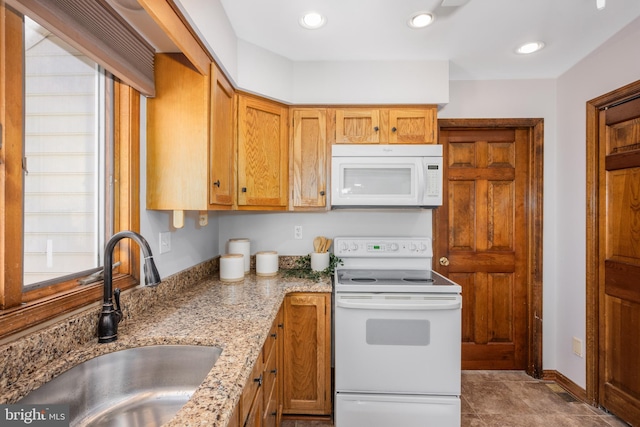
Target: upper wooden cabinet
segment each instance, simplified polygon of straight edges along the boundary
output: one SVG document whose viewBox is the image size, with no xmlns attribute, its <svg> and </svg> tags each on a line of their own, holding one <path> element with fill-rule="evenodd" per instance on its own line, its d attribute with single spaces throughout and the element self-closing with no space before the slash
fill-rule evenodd
<svg viewBox="0 0 640 427">
<path fill-rule="evenodd" d="M 217 66 L 212 66 L 212 78 L 211 113 L 213 124 L 210 130 L 211 134 L 210 155 L 210 173 L 209 186 L 210 204 L 229 207 L 233 206 L 235 199 L 235 175 L 236 141 L 235 137 L 236 123 L 235 94 L 234 89 Z"/>
<path fill-rule="evenodd" d="M 288 109 L 285 105 L 241 93 L 238 97 L 238 147 L 237 160 L 238 172 L 237 176 L 238 184 L 237 200 L 239 209 L 286 209 L 288 197 L 288 116 Z"/>
<path fill-rule="evenodd" d="M 233 113 L 234 99 L 233 88 L 213 63 L 210 74 L 206 77 L 194 70 L 183 54 L 157 54 L 155 62 L 156 97 L 147 100 L 147 208 L 163 210 L 190 210 L 203 211 L 211 209 L 231 209 L 233 202 L 233 155 L 235 148 Z M 219 160 L 224 155 L 224 161 Z"/>
<path fill-rule="evenodd" d="M 437 115 L 437 106 L 413 106 L 407 107 L 380 108 L 376 107 L 368 108 L 338 108 L 330 110 L 331 123 L 330 137 L 332 143 L 343 144 L 373 144 L 377 143 L 388 144 L 429 144 L 436 143 Z"/>
<path fill-rule="evenodd" d="M 397 108 L 389 109 L 389 125 L 388 142 L 392 144 L 436 144 L 437 116 L 437 110 L 435 106 L 430 108 L 412 109 Z"/>
<path fill-rule="evenodd" d="M 292 196 L 290 203 L 292 210 L 314 209 L 326 207 L 327 175 L 327 136 L 326 110 L 311 108 L 291 108 L 290 113 L 292 121 L 290 167 Z"/>
<path fill-rule="evenodd" d="M 380 137 L 381 132 L 380 119 L 380 110 L 376 109 L 370 109 L 351 108 L 347 109 L 335 109 L 335 142 L 351 144 L 358 143 L 378 143 L 385 139 Z"/>
</svg>

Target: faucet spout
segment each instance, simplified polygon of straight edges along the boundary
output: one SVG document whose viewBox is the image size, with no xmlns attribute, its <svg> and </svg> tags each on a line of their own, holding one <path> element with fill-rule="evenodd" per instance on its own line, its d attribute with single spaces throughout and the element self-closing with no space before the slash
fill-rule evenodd
<svg viewBox="0 0 640 427">
<path fill-rule="evenodd" d="M 112 279 L 112 268 L 104 268 L 104 279 L 103 286 L 104 292 L 102 312 L 101 312 L 98 323 L 98 343 L 107 343 L 117 340 L 117 327 L 122 318 L 122 312 L 120 308 L 119 293 L 119 289 L 116 289 L 116 308 L 114 308 L 113 300 Z M 158 271 L 154 262 L 152 253 L 148 243 L 141 235 L 132 231 L 122 231 L 112 236 L 105 246 L 104 265 L 110 267 L 113 263 L 113 252 L 118 242 L 124 238 L 129 238 L 137 242 L 143 252 L 144 258 L 145 285 L 150 286 L 157 286 L 161 281 Z"/>
</svg>

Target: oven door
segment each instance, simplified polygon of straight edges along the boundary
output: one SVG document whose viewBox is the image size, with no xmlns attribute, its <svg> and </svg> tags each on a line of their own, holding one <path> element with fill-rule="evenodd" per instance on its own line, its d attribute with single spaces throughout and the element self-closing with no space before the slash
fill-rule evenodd
<svg viewBox="0 0 640 427">
<path fill-rule="evenodd" d="M 335 387 L 337 392 L 460 395 L 461 341 L 461 294 L 389 294 L 339 293 L 335 295 Z"/>
</svg>

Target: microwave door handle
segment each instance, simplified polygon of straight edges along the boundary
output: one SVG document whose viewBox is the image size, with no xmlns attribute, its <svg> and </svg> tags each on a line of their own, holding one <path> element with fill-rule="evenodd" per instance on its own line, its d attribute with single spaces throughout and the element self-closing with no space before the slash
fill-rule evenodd
<svg viewBox="0 0 640 427">
<path fill-rule="evenodd" d="M 424 203 L 426 198 L 426 189 L 428 184 L 426 181 L 425 169 L 427 168 L 427 158 L 421 158 L 417 167 L 417 183 L 416 181 L 418 202 L 419 205 Z"/>
<path fill-rule="evenodd" d="M 461 308 L 461 302 L 458 300 L 449 301 L 427 300 L 413 300 L 406 302 L 390 300 L 377 300 L 373 301 L 357 300 L 352 300 L 338 297 L 336 301 L 336 306 L 349 309 L 366 309 L 389 310 L 421 310 L 425 311 L 436 310 L 453 310 Z"/>
</svg>

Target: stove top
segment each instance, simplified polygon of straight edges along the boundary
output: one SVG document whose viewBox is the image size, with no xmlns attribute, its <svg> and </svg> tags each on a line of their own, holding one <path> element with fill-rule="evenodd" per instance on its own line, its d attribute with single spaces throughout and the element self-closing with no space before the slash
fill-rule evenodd
<svg viewBox="0 0 640 427">
<path fill-rule="evenodd" d="M 427 237 L 336 237 L 334 241 L 334 253 L 343 260 L 343 265 L 335 271 L 335 286 L 336 292 L 380 292 L 403 293 L 461 293 L 461 287 L 438 273 L 431 270 L 433 252 L 431 239 Z"/>
<path fill-rule="evenodd" d="M 335 287 L 337 292 L 374 292 L 419 293 L 461 293 L 461 287 L 438 273 L 431 270 L 387 269 L 380 270 L 372 269 L 337 269 L 335 276 Z"/>
</svg>

